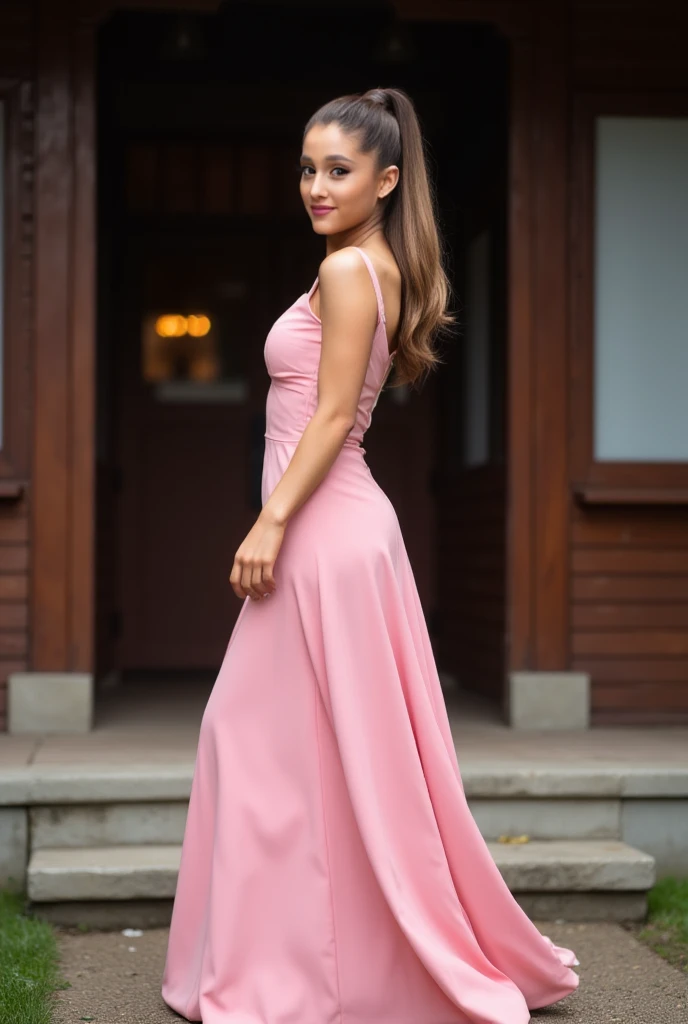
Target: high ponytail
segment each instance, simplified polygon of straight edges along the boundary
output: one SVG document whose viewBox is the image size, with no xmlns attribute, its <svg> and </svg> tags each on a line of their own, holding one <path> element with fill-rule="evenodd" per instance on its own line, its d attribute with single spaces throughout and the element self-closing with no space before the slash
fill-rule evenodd
<svg viewBox="0 0 688 1024">
<path fill-rule="evenodd" d="M 392 165 L 399 166 L 399 181 L 384 201 L 383 230 L 400 270 L 402 282 L 402 301 L 395 362 L 395 384 L 414 383 L 428 374 L 441 360 L 433 346 L 434 339 L 457 321 L 447 308 L 451 289 L 443 263 L 443 245 L 437 221 L 435 193 L 428 174 L 424 142 L 414 105 L 406 92 L 395 88 L 375 88 L 363 93 L 342 96 L 324 105 L 309 120 L 304 130 L 304 137 L 315 124 L 337 123 L 344 132 L 354 135 L 362 152 L 376 152 L 379 169 Z"/>
</svg>

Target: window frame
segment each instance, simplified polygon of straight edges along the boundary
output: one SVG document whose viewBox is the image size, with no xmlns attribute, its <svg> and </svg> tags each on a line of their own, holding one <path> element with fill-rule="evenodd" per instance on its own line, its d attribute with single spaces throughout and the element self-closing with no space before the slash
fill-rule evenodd
<svg viewBox="0 0 688 1024">
<path fill-rule="evenodd" d="M 30 348 L 31 236 L 25 224 L 31 224 L 31 183 L 33 166 L 29 114 L 31 108 L 30 85 L 17 79 L 0 78 L 0 103 L 4 108 L 3 171 L 3 233 L 0 243 L 3 247 L 2 371 L 2 442 L 0 446 L 0 499 L 20 498 L 28 482 L 30 443 Z"/>
<path fill-rule="evenodd" d="M 688 462 L 634 461 L 597 461 L 594 451 L 595 272 L 594 257 L 595 227 L 595 157 L 596 118 L 601 117 L 626 117 L 688 118 L 688 95 L 675 93 L 627 93 L 589 92 L 574 96 L 573 115 L 570 221 L 571 259 L 570 360 L 571 397 L 569 423 L 571 446 L 571 468 L 574 494 L 581 502 L 612 504 L 688 504 Z"/>
</svg>

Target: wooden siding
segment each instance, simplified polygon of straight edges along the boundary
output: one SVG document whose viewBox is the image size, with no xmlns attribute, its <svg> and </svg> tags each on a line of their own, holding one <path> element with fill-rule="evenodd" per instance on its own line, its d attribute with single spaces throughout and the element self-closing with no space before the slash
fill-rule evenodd
<svg viewBox="0 0 688 1024">
<path fill-rule="evenodd" d="M 0 82 L 10 106 L 10 118 L 5 203 L 5 245 L 6 287 L 3 359 L 4 391 L 3 449 L 0 455 L 0 731 L 6 728 L 7 679 L 12 672 L 27 670 L 30 631 L 29 612 L 30 504 L 28 439 L 30 431 L 29 375 L 31 344 L 33 241 L 32 185 L 34 172 L 33 97 L 33 7 L 24 0 L 4 0 L 0 10 Z"/>
<path fill-rule="evenodd" d="M 594 463 L 592 452 L 593 339 L 592 332 L 592 160 L 590 118 L 599 97 L 604 110 L 650 116 L 676 104 L 688 85 L 685 44 L 688 29 L 688 7 L 664 0 L 654 3 L 613 0 L 572 0 L 570 28 L 571 77 L 570 212 L 570 395 L 569 412 L 571 515 L 569 536 L 570 668 L 591 673 L 593 724 L 676 723 L 688 720 L 688 510 L 685 505 L 685 466 Z"/>
<path fill-rule="evenodd" d="M 574 508 L 571 537 L 572 557 L 571 596 L 572 620 L 571 649 L 572 667 L 592 674 L 592 711 L 595 722 L 615 722 L 688 720 L 688 515 L 684 509 L 639 508 L 631 509 L 603 508 Z"/>
<path fill-rule="evenodd" d="M 686 88 L 686 62 L 685 49 L 688 30 L 688 6 L 673 0 L 659 0 L 651 3 L 647 0 L 573 0 L 571 14 L 571 49 L 573 73 L 578 88 L 608 88 L 616 90 L 659 89 Z"/>
<path fill-rule="evenodd" d="M 29 626 L 28 603 L 28 572 L 29 542 L 28 501 L 22 501 L 0 506 L 0 731 L 6 728 L 6 684 L 10 673 L 27 669 L 28 630 Z"/>
</svg>

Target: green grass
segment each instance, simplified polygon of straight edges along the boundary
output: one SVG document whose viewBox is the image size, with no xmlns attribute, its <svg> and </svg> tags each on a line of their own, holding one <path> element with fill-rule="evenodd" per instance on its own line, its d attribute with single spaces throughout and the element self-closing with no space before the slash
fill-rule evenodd
<svg viewBox="0 0 688 1024">
<path fill-rule="evenodd" d="M 669 877 L 659 881 L 648 893 L 648 920 L 639 932 L 638 937 L 665 959 L 688 973 L 688 879 L 680 879 Z"/>
<path fill-rule="evenodd" d="M 55 990 L 70 985 L 60 976 L 56 933 L 50 924 L 25 914 L 24 896 L 8 891 L 0 891 L 0 1024 L 48 1024 L 52 1021 Z"/>
</svg>

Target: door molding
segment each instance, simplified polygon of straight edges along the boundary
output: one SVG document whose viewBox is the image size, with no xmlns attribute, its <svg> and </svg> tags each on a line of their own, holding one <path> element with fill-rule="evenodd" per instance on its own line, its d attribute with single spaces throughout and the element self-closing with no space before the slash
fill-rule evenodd
<svg viewBox="0 0 688 1024">
<path fill-rule="evenodd" d="M 565 377 L 566 369 L 565 215 L 567 62 L 565 49 L 568 3 L 556 9 L 540 0 L 396 0 L 399 16 L 487 22 L 510 39 L 512 60 L 509 195 L 508 487 L 507 492 L 507 669 L 560 669 L 566 667 L 568 636 L 567 570 L 564 557 L 568 531 Z M 32 667 L 37 670 L 93 671 L 94 662 L 95 376 L 96 157 L 95 120 L 95 59 L 97 24 L 123 4 L 113 0 L 75 0 L 71 20 L 53 10 L 49 0 L 39 0 L 37 11 L 37 128 L 39 155 L 36 184 L 36 357 L 32 543 Z M 127 0 L 127 8 L 213 11 L 221 5 L 213 0 Z"/>
</svg>

